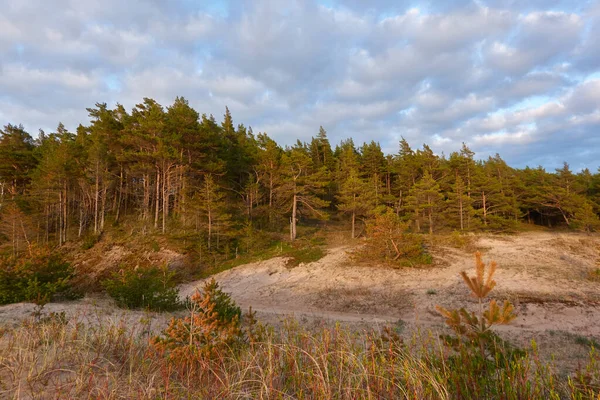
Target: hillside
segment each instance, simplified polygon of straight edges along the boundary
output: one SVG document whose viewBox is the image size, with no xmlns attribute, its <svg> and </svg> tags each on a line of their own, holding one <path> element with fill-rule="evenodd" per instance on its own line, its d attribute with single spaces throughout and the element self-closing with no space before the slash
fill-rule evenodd
<svg viewBox="0 0 600 400">
<path fill-rule="evenodd" d="M 329 249 L 326 256 L 316 262 L 291 268 L 287 267 L 285 258 L 276 258 L 241 266 L 215 275 L 215 280 L 244 308 L 251 307 L 267 317 L 271 314 L 292 314 L 302 318 L 318 318 L 354 322 L 394 322 L 400 319 L 409 324 L 429 326 L 441 325 L 441 319 L 435 309 L 436 304 L 459 307 L 472 302 L 459 275 L 459 271 L 472 269 L 473 257 L 471 252 L 449 247 L 437 247 L 432 251 L 438 263 L 431 267 L 398 269 L 354 262 L 351 255 L 355 248 L 344 246 Z M 496 296 L 509 299 L 518 305 L 519 318 L 512 324 L 503 328 L 510 331 L 540 332 L 558 330 L 585 335 L 600 336 L 600 327 L 595 322 L 600 315 L 598 283 L 587 280 L 587 276 L 600 258 L 600 237 L 564 233 L 530 232 L 514 236 L 481 236 L 474 245 L 484 252 L 484 258 L 496 260 L 498 264 Z M 190 295 L 203 281 L 181 285 L 182 296 Z"/>
<path fill-rule="evenodd" d="M 387 324 L 402 326 L 404 335 L 410 335 L 416 328 L 444 330 L 443 320 L 435 310 L 437 304 L 449 307 L 471 307 L 475 304 L 462 283 L 459 272 L 472 269 L 474 249 L 482 250 L 485 260 L 493 259 L 498 262 L 496 298 L 511 300 L 515 305 L 518 316 L 513 323 L 499 328 L 504 336 L 525 346 L 534 337 L 549 347 L 540 346 L 544 354 L 561 351 L 562 343 L 581 338 L 600 338 L 600 328 L 596 322 L 600 316 L 598 283 L 588 279 L 588 274 L 595 269 L 600 257 L 600 237 L 573 233 L 557 233 L 541 231 L 524 233 L 514 236 L 479 235 L 464 249 L 441 244 L 432 245 L 431 251 L 434 257 L 434 265 L 423 268 L 395 268 L 356 261 L 352 254 L 362 245 L 330 247 L 320 260 L 290 268 L 285 257 L 277 257 L 236 267 L 213 276 L 224 290 L 245 310 L 250 307 L 257 312 L 260 320 L 277 325 L 281 319 L 292 316 L 310 325 L 338 321 L 358 329 L 381 327 Z M 162 314 L 119 309 L 103 294 L 94 294 L 77 301 L 45 305 L 48 312 L 65 312 L 75 320 L 93 324 L 123 319 L 133 324 L 143 319 L 150 319 L 152 329 L 160 329 L 170 317 L 169 313 Z M 11 326 L 28 317 L 34 308 L 32 304 L 19 303 L 0 307 L 0 325 Z M 196 281 L 180 285 L 180 297 L 191 295 L 204 281 Z M 105 254 L 104 264 L 114 260 L 115 254 L 124 252 L 117 247 Z M 179 258 L 163 249 L 153 257 L 170 257 L 175 264 Z"/>
</svg>

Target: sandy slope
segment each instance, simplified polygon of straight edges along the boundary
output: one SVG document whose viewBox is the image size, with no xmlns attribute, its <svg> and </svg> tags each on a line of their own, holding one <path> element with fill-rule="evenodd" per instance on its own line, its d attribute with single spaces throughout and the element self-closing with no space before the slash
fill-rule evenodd
<svg viewBox="0 0 600 400">
<path fill-rule="evenodd" d="M 452 307 L 473 307 L 474 303 L 459 276 L 459 271 L 473 269 L 473 256 L 471 252 L 438 246 L 432 250 L 438 266 L 425 269 L 400 269 L 355 263 L 351 256 L 352 247 L 331 248 L 325 257 L 316 262 L 287 269 L 285 259 L 277 258 L 241 266 L 214 276 L 220 284 L 245 309 L 250 306 L 267 322 L 278 321 L 282 315 L 292 315 L 304 321 L 343 321 L 369 326 L 402 321 L 406 327 L 443 327 L 442 320 L 435 310 L 436 304 Z M 495 259 L 500 265 L 496 276 L 498 285 L 494 292 L 501 299 L 508 298 L 516 304 L 519 317 L 510 326 L 500 327 L 507 335 L 528 338 L 555 331 L 568 334 L 600 337 L 600 283 L 588 281 L 586 275 L 600 260 L 600 237 L 566 233 L 531 232 L 513 236 L 481 236 L 476 244 L 483 252 L 485 260 Z M 91 323 L 100 323 L 104 319 L 121 319 L 130 322 L 152 320 L 155 327 L 163 326 L 171 315 L 119 310 L 106 296 L 91 296 L 75 302 L 50 304 L 45 307 L 49 311 L 66 311 L 69 316 Z M 28 316 L 35 306 L 28 304 L 15 304 L 0 307 L 0 327 L 17 323 Z M 203 281 L 183 285 L 180 289 L 183 298 L 192 293 Z"/>
<path fill-rule="evenodd" d="M 459 271 L 473 269 L 473 254 L 450 248 L 438 248 L 434 250 L 435 257 L 443 259 L 446 266 L 423 269 L 394 269 L 380 266 L 358 265 L 352 261 L 349 247 L 338 247 L 329 250 L 327 255 L 319 261 L 289 269 L 285 265 L 285 259 L 277 258 L 241 266 L 214 276 L 220 284 L 244 308 L 249 306 L 267 316 L 271 314 L 293 314 L 298 317 L 320 318 L 353 322 L 362 321 L 369 323 L 402 320 L 408 323 L 429 326 L 440 325 L 441 319 L 435 311 L 435 305 L 440 304 L 446 307 L 470 307 L 475 304 L 461 281 Z M 600 307 L 600 284 L 586 280 L 586 273 L 594 268 L 600 257 L 600 237 L 566 233 L 531 232 L 509 237 L 485 236 L 479 238 L 477 246 L 482 249 L 484 260 L 496 260 L 498 264 L 496 297 L 511 299 L 516 304 L 519 316 L 515 322 L 501 330 L 539 332 L 558 330 L 584 335 L 600 336 Z M 191 294 L 202 282 L 194 282 L 181 287 L 182 296 Z"/>
<path fill-rule="evenodd" d="M 291 314 L 307 327 L 339 321 L 354 329 L 362 330 L 393 324 L 407 339 L 416 331 L 434 335 L 447 329 L 435 309 L 436 303 L 449 308 L 461 307 L 476 308 L 458 273 L 463 270 L 473 270 L 473 253 L 441 246 L 432 250 L 437 266 L 425 269 L 396 269 L 374 265 L 358 264 L 352 260 L 352 247 L 334 247 L 319 261 L 289 269 L 282 257 L 241 266 L 214 276 L 220 284 L 245 309 L 251 305 L 263 322 L 277 324 Z M 590 270 L 600 267 L 600 237 L 568 233 L 531 232 L 509 237 L 480 236 L 475 245 L 484 253 L 484 260 L 494 259 L 500 264 L 496 276 L 498 284 L 493 293 L 498 298 L 512 300 L 519 317 L 510 325 L 497 328 L 505 339 L 516 345 L 527 346 L 535 338 L 541 357 L 547 360 L 554 358 L 560 370 L 566 373 L 585 363 L 588 357 L 590 338 L 600 342 L 600 282 L 589 281 L 586 277 Z M 161 331 L 173 315 L 119 309 L 106 295 L 93 295 L 77 301 L 47 304 L 46 312 L 65 312 L 72 323 L 83 322 L 96 327 L 109 321 L 127 326 L 148 337 Z M 20 303 L 0 307 L 0 333 L 30 316 L 35 307 L 31 304 Z M 204 282 L 196 281 L 179 287 L 182 297 L 193 293 Z M 186 311 L 174 315 L 184 316 Z"/>
</svg>

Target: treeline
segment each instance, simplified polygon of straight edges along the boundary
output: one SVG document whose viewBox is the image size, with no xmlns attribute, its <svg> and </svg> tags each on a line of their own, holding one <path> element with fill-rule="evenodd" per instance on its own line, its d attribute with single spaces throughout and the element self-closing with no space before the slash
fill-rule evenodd
<svg viewBox="0 0 600 400">
<path fill-rule="evenodd" d="M 53 246 L 91 235 L 99 235 L 110 226 L 128 226 L 140 233 L 196 234 L 207 251 L 217 252 L 257 230 L 277 231 L 288 230 L 292 241 L 297 237 L 297 222 L 309 219 L 339 218 L 349 222 L 353 237 L 361 233 L 364 219 L 389 209 L 411 223 L 413 232 L 434 232 L 442 230 L 472 231 L 477 230 L 504 231 L 514 229 L 518 221 L 549 226 L 561 225 L 589 231 L 599 227 L 600 173 L 586 170 L 574 174 L 567 165 L 551 173 L 539 168 L 513 169 L 498 155 L 479 162 L 467 145 L 448 156 L 437 156 L 427 145 L 415 150 L 402 138 L 397 154 L 386 155 L 375 141 L 357 147 L 351 139 L 343 141 L 333 149 L 322 127 L 309 144 L 298 141 L 294 146 L 282 148 L 265 133 L 256 134 L 242 124 L 236 126 L 228 109 L 220 123 L 211 115 L 200 115 L 181 97 L 165 109 L 154 100 L 146 98 L 129 112 L 121 104 L 112 109 L 101 103 L 89 109 L 90 123 L 70 133 L 61 123 L 53 134 L 41 132 L 35 139 L 19 125 L 6 125 L 0 133 L 0 203 L 2 239 L 15 253 L 36 242 Z"/>
</svg>

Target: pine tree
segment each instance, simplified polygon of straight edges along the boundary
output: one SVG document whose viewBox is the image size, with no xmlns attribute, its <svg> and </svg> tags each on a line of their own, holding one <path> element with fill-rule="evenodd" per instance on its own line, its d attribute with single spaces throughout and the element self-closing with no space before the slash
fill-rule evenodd
<svg viewBox="0 0 600 400">
<path fill-rule="evenodd" d="M 355 234 L 356 216 L 363 216 L 374 207 L 372 200 L 369 196 L 368 188 L 366 184 L 359 176 L 358 172 L 355 170 L 351 170 L 349 175 L 342 185 L 338 196 L 337 197 L 338 202 L 337 209 L 351 216 L 351 236 L 353 239 L 357 236 Z"/>
<path fill-rule="evenodd" d="M 24 129 L 22 125 L 16 126 L 8 124 L 0 132 L 0 187 L 3 203 L 5 191 L 13 198 L 16 196 L 24 193 L 30 180 L 29 175 L 36 165 L 36 161 L 34 157 L 34 143 L 32 137 Z"/>
<path fill-rule="evenodd" d="M 81 166 L 86 163 L 86 154 L 75 140 L 75 136 L 66 130 L 60 123 L 56 132 L 43 139 L 38 149 L 39 157 L 39 166 L 31 175 L 33 180 L 31 195 L 40 206 L 39 215 L 39 220 L 44 221 L 44 240 L 48 244 L 50 232 L 55 232 L 57 242 L 59 246 L 68 240 L 68 228 L 70 223 L 69 212 L 69 204 L 79 200 L 79 207 L 80 211 L 77 215 L 80 227 L 85 223 L 85 217 L 81 212 L 85 206 L 82 195 L 78 200 L 76 195 L 81 189 L 82 183 L 85 181 Z M 81 227 L 78 236 L 82 234 Z"/>
<path fill-rule="evenodd" d="M 399 144 L 400 145 L 400 149 L 395 161 L 395 171 L 397 178 L 394 187 L 394 192 L 398 198 L 396 208 L 397 214 L 406 207 L 406 199 L 409 195 L 409 191 L 416 182 L 417 179 L 418 169 L 414 153 L 406 139 L 402 138 Z"/>
<path fill-rule="evenodd" d="M 19 202 L 10 201 L 0 211 L 0 234 L 5 237 L 10 247 L 10 252 L 13 257 L 17 256 L 26 249 L 27 249 L 31 255 L 32 249 L 32 245 L 37 233 L 31 215 L 21 208 Z"/>
<path fill-rule="evenodd" d="M 142 184 L 142 192 L 139 206 L 142 221 L 153 221 L 154 228 L 158 228 L 162 199 L 162 186 L 171 148 L 165 144 L 162 136 L 165 130 L 165 114 L 162 106 L 152 99 L 144 98 L 143 102 L 136 105 L 132 112 L 124 137 L 125 143 L 127 147 L 126 158 L 131 164 L 131 172 Z"/>
<path fill-rule="evenodd" d="M 446 214 L 448 215 L 447 219 L 450 221 L 457 221 L 457 223 L 450 224 L 459 227 L 461 231 L 465 230 L 467 227 L 467 222 L 470 216 L 474 215 L 474 210 L 471 203 L 471 200 L 467 194 L 467 187 L 461 176 L 457 175 L 455 182 L 451 186 L 451 190 L 447 193 L 448 197 L 446 201 Z"/>
<path fill-rule="evenodd" d="M 205 229 L 207 237 L 207 247 L 209 251 L 214 250 L 216 241 L 216 247 L 218 250 L 220 237 L 226 237 L 230 234 L 231 226 L 231 216 L 227 211 L 226 197 L 222 190 L 216 183 L 212 175 L 209 174 L 204 177 L 202 185 L 196 194 L 194 201 L 194 208 L 197 213 L 197 230 L 201 227 Z"/>
<path fill-rule="evenodd" d="M 424 176 L 411 188 L 407 201 L 409 209 L 414 212 L 414 220 L 417 227 L 417 231 L 420 231 L 421 226 L 420 221 L 422 215 L 426 217 L 429 233 L 433 234 L 438 213 L 443 199 L 443 195 L 438 184 L 433 178 L 429 172 L 426 172 Z"/>
<path fill-rule="evenodd" d="M 336 150 L 334 156 L 335 157 L 337 166 L 336 167 L 338 178 L 340 181 L 347 176 L 348 171 L 355 170 L 359 170 L 359 159 L 360 155 L 356 148 L 352 139 L 342 140 L 339 146 L 336 146 Z"/>
<path fill-rule="evenodd" d="M 382 198 L 384 191 L 382 180 L 385 169 L 385 157 L 381 149 L 380 144 L 372 140 L 369 144 L 365 143 L 361 148 L 361 158 L 360 158 L 363 176 L 368 180 L 375 200 L 377 204 L 381 203 Z"/>
<path fill-rule="evenodd" d="M 116 157 L 111 148 L 114 144 L 122 128 L 121 124 L 115 117 L 112 110 L 108 110 L 106 103 L 97 103 L 95 108 L 87 108 L 89 115 L 92 119 L 91 124 L 87 129 L 80 129 L 80 140 L 85 148 L 88 159 L 86 169 L 93 200 L 93 230 L 96 235 L 104 229 L 107 202 L 110 196 L 109 191 L 114 186 L 114 179 L 117 175 L 113 173 L 116 166 Z"/>
<path fill-rule="evenodd" d="M 334 167 L 334 159 L 332 150 L 325 129 L 320 125 L 319 132 L 315 138 L 313 137 L 309 148 L 314 167 L 318 169 L 325 166 L 328 171 L 332 171 Z"/>
<path fill-rule="evenodd" d="M 428 173 L 436 180 L 440 179 L 442 175 L 442 171 L 440 167 L 440 160 L 438 156 L 433 153 L 432 149 L 428 145 L 424 144 L 423 149 L 417 150 L 414 157 L 417 164 L 423 176 Z"/>
<path fill-rule="evenodd" d="M 600 219 L 593 206 L 591 202 L 582 199 L 582 204 L 577 209 L 574 213 L 572 221 L 573 226 L 576 228 L 589 233 L 589 232 L 598 231 L 600 228 Z"/>
<path fill-rule="evenodd" d="M 297 223 L 300 215 L 307 215 L 325 218 L 326 214 L 322 209 L 328 206 L 329 202 L 321 198 L 324 194 L 324 189 L 329 181 L 329 175 L 325 167 L 315 169 L 310 156 L 306 148 L 302 143 L 298 142 L 295 146 L 287 150 L 282 157 L 282 165 L 279 185 L 276 191 L 278 204 L 290 215 L 290 240 L 295 240 L 297 236 Z"/>
<path fill-rule="evenodd" d="M 119 103 L 112 109 L 102 102 L 88 109 L 90 121 L 71 134 L 61 123 L 55 132 L 33 140 L 22 126 L 6 125 L 0 133 L 0 210 L 4 218 L 2 230 L 14 251 L 22 251 L 27 240 L 59 245 L 90 233 L 100 234 L 111 225 L 122 224 L 145 233 L 149 226 L 166 235 L 168 229 L 189 228 L 196 225 L 213 251 L 224 251 L 235 228 L 246 227 L 251 236 L 256 228 L 281 229 L 288 217 L 291 239 L 297 238 L 296 225 L 302 216 L 326 218 L 325 208 L 349 217 L 356 237 L 356 219 L 392 207 L 400 220 L 414 219 L 416 231 L 425 228 L 431 232 L 442 228 L 442 221 L 450 228 L 465 230 L 480 228 L 499 231 L 510 229 L 520 220 L 550 226 L 563 223 L 572 229 L 596 230 L 600 200 L 600 170 L 594 174 L 585 169 L 575 174 L 567 164 L 550 173 L 541 168 L 512 169 L 497 155 L 484 161 L 475 161 L 474 154 L 465 144 L 448 158 L 437 155 L 426 145 L 414 152 L 403 137 L 398 155 L 385 155 L 377 142 L 365 143 L 358 152 L 351 139 L 341 142 L 332 153 L 326 131 L 322 127 L 308 145 L 301 142 L 284 150 L 265 134 L 254 135 L 251 128 L 240 124 L 234 126 L 233 117 L 227 107 L 222 122 L 193 110 L 185 99 L 178 97 L 166 110 L 154 100 L 146 98 L 129 113 Z"/>
<path fill-rule="evenodd" d="M 465 271 L 461 271 L 461 277 L 470 290 L 472 294 L 478 301 L 478 313 L 468 312 L 465 308 L 449 310 L 440 306 L 435 307 L 444 318 L 447 325 L 455 332 L 458 340 L 464 343 L 467 347 L 475 346 L 482 360 L 486 360 L 489 355 L 493 356 L 498 350 L 499 342 L 491 329 L 495 325 L 506 325 L 516 318 L 513 305 L 506 299 L 501 307 L 495 300 L 490 300 L 486 310 L 484 303 L 487 297 L 497 284 L 493 278 L 498 264 L 491 260 L 486 272 L 486 266 L 482 259 L 481 255 L 478 251 L 475 255 L 475 275 L 469 276 Z M 449 337 L 445 337 L 447 343 L 456 346 L 457 340 Z"/>
<path fill-rule="evenodd" d="M 525 167 L 526 168 L 518 172 L 519 176 L 520 186 L 516 189 L 519 200 L 519 205 L 522 215 L 526 217 L 527 223 L 532 224 L 535 222 L 536 217 L 540 218 L 538 222 L 543 223 L 542 219 L 544 215 L 542 205 L 543 194 L 541 188 L 548 176 L 547 172 L 542 167 L 534 168 Z"/>
<path fill-rule="evenodd" d="M 472 182 L 473 193 L 472 197 L 476 210 L 476 214 L 486 229 L 498 230 L 511 229 L 519 218 L 520 212 L 516 195 L 513 189 L 517 187 L 518 178 L 510 167 L 508 167 L 498 154 L 494 158 L 490 157 L 485 163 L 481 163 L 472 177 Z"/>
<path fill-rule="evenodd" d="M 173 153 L 176 163 L 170 172 L 168 182 L 165 186 L 166 192 L 163 197 L 166 207 L 163 207 L 163 223 L 169 213 L 170 196 L 172 196 L 174 213 L 178 214 L 185 225 L 186 207 L 186 201 L 188 197 L 189 190 L 193 187 L 192 176 L 189 171 L 192 169 L 192 158 L 197 154 L 191 149 L 192 145 L 201 140 L 200 132 L 199 115 L 194 109 L 190 107 L 188 101 L 182 97 L 177 97 L 174 102 L 167 110 L 165 127 L 168 132 L 168 136 L 172 142 L 175 138 L 175 146 Z"/>
<path fill-rule="evenodd" d="M 273 216 L 276 184 L 280 171 L 280 167 L 282 154 L 282 150 L 276 142 L 269 137 L 266 133 L 258 134 L 258 146 L 259 150 L 257 159 L 258 164 L 256 168 L 258 173 L 257 183 L 261 184 L 266 192 L 266 201 L 268 208 L 268 221 L 271 225 L 273 221 Z"/>
<path fill-rule="evenodd" d="M 472 188 L 473 176 L 475 172 L 476 166 L 473 158 L 475 153 L 470 150 L 465 143 L 462 143 L 462 147 L 460 151 L 451 153 L 447 165 L 450 171 L 450 179 L 455 180 L 448 189 L 448 197 L 454 200 L 458 205 L 458 212 L 460 223 L 460 229 L 471 229 L 473 224 L 472 221 L 474 215 L 472 193 Z M 466 199 L 459 196 L 457 190 L 466 195 Z M 463 212 L 459 211 L 462 207 Z M 450 204 L 454 204 L 452 201 Z"/>
</svg>

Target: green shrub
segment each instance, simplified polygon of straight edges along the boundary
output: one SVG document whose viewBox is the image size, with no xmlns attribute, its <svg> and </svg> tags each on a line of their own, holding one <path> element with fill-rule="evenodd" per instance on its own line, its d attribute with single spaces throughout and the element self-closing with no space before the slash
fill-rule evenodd
<svg viewBox="0 0 600 400">
<path fill-rule="evenodd" d="M 592 281 L 599 282 L 600 280 L 600 268 L 595 268 L 597 269 L 591 270 L 589 271 L 587 277 L 588 279 Z"/>
<path fill-rule="evenodd" d="M 0 304 L 6 304 L 24 301 L 33 302 L 37 304 L 44 304 L 58 297 L 70 299 L 80 296 L 72 288 L 71 281 L 74 276 L 74 270 L 70 264 L 64 260 L 60 254 L 51 252 L 47 249 L 32 249 L 31 255 L 19 258 L 11 257 L 0 260 Z"/>
<path fill-rule="evenodd" d="M 218 315 L 219 320 L 223 322 L 229 322 L 235 319 L 239 321 L 242 313 L 240 308 L 233 300 L 228 293 L 223 292 L 213 277 L 211 280 L 205 283 L 203 290 L 203 296 L 209 296 L 214 304 L 214 310 Z"/>
<path fill-rule="evenodd" d="M 100 239 L 100 235 L 96 234 L 89 234 L 84 237 L 81 246 L 83 250 L 87 250 L 90 249 L 96 245 Z"/>
<path fill-rule="evenodd" d="M 139 308 L 157 311 L 166 311 L 173 310 L 183 307 L 178 298 L 178 293 L 173 280 L 175 273 L 171 271 L 168 271 L 166 267 L 155 267 L 138 268 L 131 270 L 123 270 L 112 274 L 112 277 L 103 281 L 102 285 L 109 295 L 114 298 L 118 305 L 122 307 L 135 309 Z"/>
<path fill-rule="evenodd" d="M 289 267 L 297 266 L 302 263 L 306 264 L 317 261 L 324 257 L 325 254 L 322 248 L 310 245 L 306 246 L 294 246 L 286 255 L 290 257 L 286 265 Z"/>
<path fill-rule="evenodd" d="M 150 245 L 151 248 L 153 252 L 158 252 L 160 251 L 160 247 L 159 243 L 155 240 L 151 240 Z"/>
<path fill-rule="evenodd" d="M 473 235 L 465 234 L 461 234 L 461 232 L 454 230 L 451 235 L 449 235 L 443 243 L 448 245 L 454 248 L 470 251 L 474 246 L 475 237 Z"/>
<path fill-rule="evenodd" d="M 429 265 L 433 263 L 433 258 L 429 252 L 425 243 L 422 235 L 407 233 L 403 235 L 403 239 L 398 246 L 401 256 L 398 260 L 400 265 L 406 267 L 410 267 L 422 265 Z"/>
</svg>

